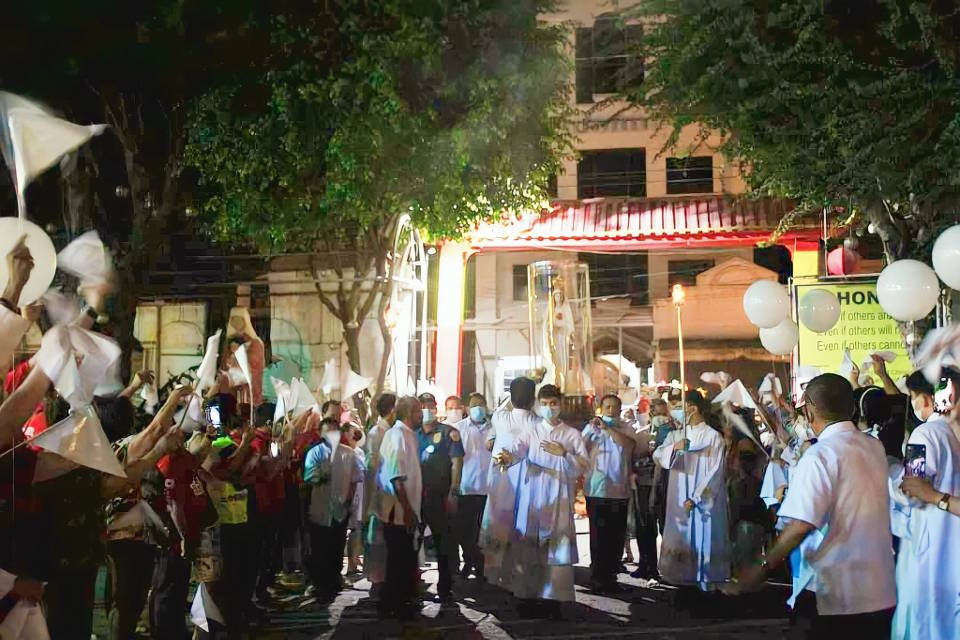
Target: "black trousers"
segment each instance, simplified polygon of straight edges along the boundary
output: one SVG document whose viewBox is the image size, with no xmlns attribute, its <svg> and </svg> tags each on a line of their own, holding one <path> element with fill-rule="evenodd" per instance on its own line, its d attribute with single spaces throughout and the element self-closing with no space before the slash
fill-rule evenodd
<svg viewBox="0 0 960 640">
<path fill-rule="evenodd" d="M 439 598 L 445 598 L 451 594 L 453 574 L 458 564 L 457 542 L 453 534 L 452 515 L 447 512 L 445 499 L 431 498 L 424 496 L 422 508 L 424 523 L 431 531 L 438 561 L 438 583 L 437 590 Z"/>
<path fill-rule="evenodd" d="M 611 585 L 617 583 L 617 577 L 625 542 L 627 520 L 628 500 L 624 499 L 600 498 L 587 497 L 586 501 L 590 525 L 591 573 L 593 580 L 604 585 Z"/>
<path fill-rule="evenodd" d="M 414 531 L 404 526 L 384 523 L 383 527 L 386 546 L 386 562 L 385 579 L 378 608 L 381 615 L 394 615 L 405 617 L 413 614 L 418 578 L 418 565 L 417 550 L 414 545 L 415 537 Z"/>
<path fill-rule="evenodd" d="M 657 576 L 657 551 L 656 544 L 658 532 L 656 507 L 650 508 L 650 498 L 654 490 L 654 486 L 637 484 L 635 488 L 635 536 L 637 541 L 639 554 L 637 560 L 638 568 L 648 579 Z"/>
<path fill-rule="evenodd" d="M 485 495 L 461 495 L 458 499 L 458 511 L 456 515 L 456 534 L 463 551 L 463 570 L 468 571 L 472 568 L 477 572 L 478 577 L 482 577 L 484 568 L 484 558 L 478 543 L 482 518 L 487 498 Z"/>
<path fill-rule="evenodd" d="M 282 546 L 280 534 L 282 524 L 275 519 L 263 517 L 261 524 L 259 538 L 259 565 L 256 590 L 258 598 L 265 597 L 266 589 L 274 584 L 276 576 L 282 565 Z"/>
<path fill-rule="evenodd" d="M 185 619 L 191 567 L 189 561 L 178 555 L 174 555 L 165 550 L 161 550 L 157 557 L 153 573 L 152 592 L 150 596 L 150 619 L 153 637 L 159 638 L 184 639 L 187 633 Z"/>
<path fill-rule="evenodd" d="M 348 517 L 341 521 L 331 520 L 331 526 L 322 526 L 310 523 L 311 557 L 312 566 L 310 573 L 310 577 L 317 592 L 317 597 L 322 599 L 334 596 L 342 589 L 341 574 L 343 566 L 344 551 Z"/>
<path fill-rule="evenodd" d="M 221 524 L 220 529 L 220 536 L 222 563 L 222 576 L 217 588 L 222 597 L 218 604 L 224 607 L 221 611 L 226 619 L 226 624 L 234 638 L 244 627 L 244 616 L 252 603 L 252 597 L 255 590 L 259 565 L 257 559 L 259 548 L 256 528 L 252 522 L 238 524 Z"/>
<path fill-rule="evenodd" d="M 895 608 L 880 611 L 848 615 L 820 615 L 817 609 L 815 593 L 804 591 L 797 597 L 796 618 L 798 624 L 806 631 L 805 637 L 811 640 L 848 640 L 852 638 L 890 638 Z"/>
<path fill-rule="evenodd" d="M 108 541 L 107 550 L 111 567 L 111 584 L 112 602 L 108 615 L 110 630 L 110 637 L 114 640 L 129 640 L 135 637 L 136 627 L 146 603 L 151 584 L 157 552 L 156 547 L 141 541 L 129 540 Z"/>
<path fill-rule="evenodd" d="M 46 621 L 51 638 L 70 640 L 89 640 L 92 633 L 95 585 L 98 567 L 78 569 L 68 569 L 58 568 L 52 576 L 45 589 L 44 600 L 46 607 Z"/>
</svg>

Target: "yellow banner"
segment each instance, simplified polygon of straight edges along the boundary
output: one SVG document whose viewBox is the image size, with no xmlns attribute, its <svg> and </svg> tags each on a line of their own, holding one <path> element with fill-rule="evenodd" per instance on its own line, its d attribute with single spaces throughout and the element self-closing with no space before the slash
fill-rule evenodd
<svg viewBox="0 0 960 640">
<path fill-rule="evenodd" d="M 841 305 L 841 316 L 834 328 L 824 333 L 816 333 L 799 322 L 799 365 L 818 367 L 824 373 L 836 373 L 841 365 L 845 348 L 849 350 L 854 364 L 861 367 L 871 351 L 890 351 L 896 353 L 896 360 L 887 364 L 887 369 L 894 381 L 914 370 L 906 353 L 904 341 L 897 322 L 882 309 L 877 298 L 875 282 L 832 284 L 823 283 L 796 285 L 797 300 L 802 301 L 804 294 L 814 289 L 824 289 L 837 295 Z M 871 370 L 870 374 L 876 384 L 881 384 Z"/>
</svg>

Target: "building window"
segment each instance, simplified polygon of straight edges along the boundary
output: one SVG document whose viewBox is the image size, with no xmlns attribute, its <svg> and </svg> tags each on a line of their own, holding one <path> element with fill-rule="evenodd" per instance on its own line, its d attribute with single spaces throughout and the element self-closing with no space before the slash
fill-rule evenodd
<svg viewBox="0 0 960 640">
<path fill-rule="evenodd" d="M 667 194 L 711 193 L 714 191 L 713 184 L 713 156 L 697 156 L 699 157 L 676 158 L 666 158 Z"/>
<path fill-rule="evenodd" d="M 578 163 L 577 183 L 578 191 L 578 198 L 582 199 L 609 196 L 642 197 L 646 195 L 645 153 L 643 149 L 615 149 L 617 150 L 581 151 L 581 158 Z"/>
<path fill-rule="evenodd" d="M 648 304 L 648 278 L 647 255 L 643 253 L 615 253 L 611 254 L 579 253 L 579 261 L 588 264 L 590 276 L 591 297 L 595 300 L 609 298 L 628 299 L 631 306 L 642 306 Z"/>
<path fill-rule="evenodd" d="M 476 272 L 477 254 L 475 253 L 468 257 L 465 267 L 464 282 L 464 319 L 474 319 L 476 316 Z"/>
<path fill-rule="evenodd" d="M 670 289 L 676 284 L 680 284 L 684 286 L 696 286 L 696 276 L 714 266 L 714 260 L 710 259 L 703 259 L 701 260 L 670 260 L 668 263 L 668 269 L 669 273 L 668 282 Z"/>
<path fill-rule="evenodd" d="M 644 74 L 643 62 L 637 51 L 642 32 L 641 25 L 625 25 L 616 17 L 601 16 L 597 18 L 593 26 L 577 28 L 575 34 L 576 82 L 576 99 L 579 104 L 593 103 L 595 94 L 619 94 L 625 87 L 642 82 Z"/>
<path fill-rule="evenodd" d="M 513 266 L 513 301 L 526 301 L 528 296 L 528 265 L 524 264 L 518 264 Z"/>
</svg>

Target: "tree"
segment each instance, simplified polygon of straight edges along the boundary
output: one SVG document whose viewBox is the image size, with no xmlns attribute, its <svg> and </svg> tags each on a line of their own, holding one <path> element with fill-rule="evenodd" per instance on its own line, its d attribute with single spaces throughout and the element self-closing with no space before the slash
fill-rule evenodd
<svg viewBox="0 0 960 640">
<path fill-rule="evenodd" d="M 265 251 L 306 251 L 312 253 L 314 270 L 331 269 L 337 274 L 336 291 L 326 291 L 317 278 L 317 292 L 324 306 L 342 323 L 350 367 L 360 371 L 359 330 L 374 308 L 385 344 L 377 385 L 382 390 L 390 353 L 391 337 L 385 314 L 393 284 L 393 240 L 403 215 L 435 237 L 458 237 L 477 219 L 544 206 L 547 181 L 571 150 L 568 89 L 570 71 L 563 52 L 564 28 L 540 24 L 538 15 L 550 7 L 544 0 L 344 0 L 285 4 L 270 17 L 271 55 L 261 74 L 207 93 L 192 111 L 187 148 L 187 161 L 200 172 L 204 200 L 201 211 L 213 234 L 224 240 L 256 244 Z"/>
<path fill-rule="evenodd" d="M 66 199 L 75 224 L 93 224 L 113 250 L 119 284 L 116 308 L 112 314 L 117 324 L 117 338 L 126 351 L 131 345 L 138 290 L 145 275 L 165 248 L 172 227 L 186 225 L 184 185 L 189 189 L 191 180 L 183 171 L 187 108 L 192 100 L 224 78 L 234 78 L 262 56 L 260 33 L 250 28 L 260 8 L 253 0 L 224 3 L 171 0 L 128 2 L 121 0 L 38 0 L 7 5 L 0 34 L 3 50 L 0 78 L 4 88 L 41 99 L 77 123 L 103 122 L 109 125 L 108 133 L 69 158 L 62 174 Z"/>
<path fill-rule="evenodd" d="M 960 174 L 956 169 L 960 156 L 960 83 L 958 78 L 960 23 L 956 1 L 870 0 L 855 3 L 833 0 L 649 0 L 624 10 L 623 17 L 646 25 L 639 51 L 645 60 L 646 77 L 629 88 L 628 99 L 660 118 L 676 132 L 693 125 L 722 132 L 725 137 L 720 152 L 743 164 L 752 194 L 793 199 L 798 207 L 780 226 L 785 227 L 804 215 L 819 215 L 826 207 L 860 224 L 871 223 L 881 239 L 888 262 L 907 256 L 926 257 L 937 230 L 957 220 Z"/>
</svg>

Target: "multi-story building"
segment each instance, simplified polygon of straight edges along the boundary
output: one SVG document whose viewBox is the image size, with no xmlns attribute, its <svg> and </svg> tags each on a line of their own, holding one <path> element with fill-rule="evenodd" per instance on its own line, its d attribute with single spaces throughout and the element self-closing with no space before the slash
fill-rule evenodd
<svg viewBox="0 0 960 640">
<path fill-rule="evenodd" d="M 553 208 L 501 224 L 483 225 L 465 243 L 442 246 L 439 291 L 458 290 L 464 278 L 464 321 L 452 312 L 437 322 L 436 375 L 439 386 L 450 391 L 484 390 L 489 397 L 501 397 L 511 378 L 531 367 L 528 341 L 527 264 L 542 260 L 577 260 L 590 268 L 594 354 L 619 354 L 642 369 L 653 366 L 653 377 L 668 380 L 677 375 L 676 315 L 668 302 L 670 287 L 678 282 L 689 287 L 684 315 L 687 358 L 696 373 L 719 368 L 753 379 L 770 370 L 770 356 L 760 346 L 755 328 L 743 316 L 741 301 L 744 288 L 757 278 L 785 278 L 791 274 L 791 251 L 816 247 L 817 230 L 795 232 L 780 238 L 779 246 L 760 250 L 756 245 L 768 239 L 789 206 L 784 202 L 736 200 L 745 190 L 740 168 L 715 151 L 722 139 L 716 134 L 703 138 L 697 125 L 686 128 L 673 146 L 667 146 L 671 126 L 616 99 L 623 82 L 642 81 L 643 63 L 632 51 L 641 26 L 621 23 L 605 0 L 568 0 L 561 11 L 543 19 L 571 25 L 569 51 L 575 59 L 575 98 L 580 120 L 575 124 L 579 157 L 567 161 L 556 181 Z M 595 368 L 594 385 L 616 384 L 616 373 Z"/>
</svg>

